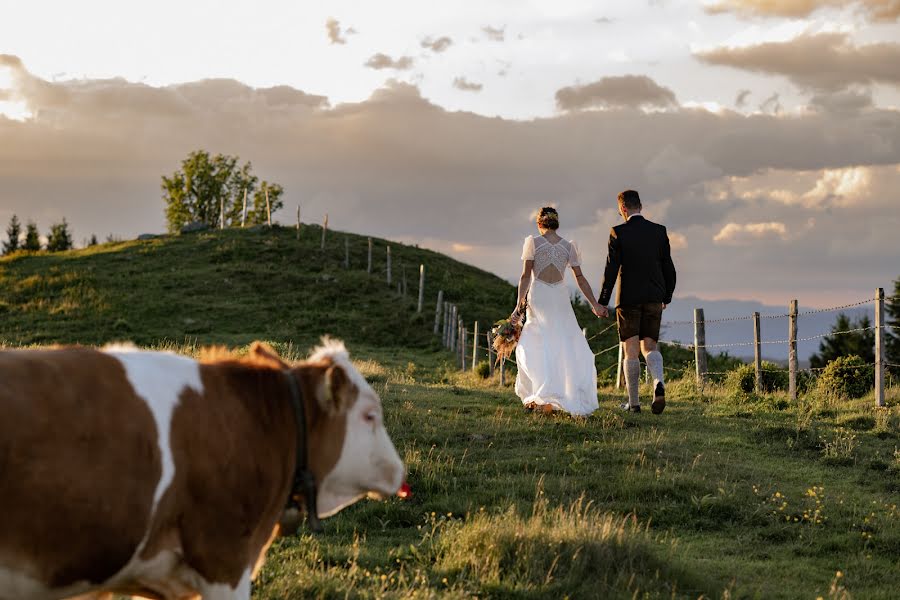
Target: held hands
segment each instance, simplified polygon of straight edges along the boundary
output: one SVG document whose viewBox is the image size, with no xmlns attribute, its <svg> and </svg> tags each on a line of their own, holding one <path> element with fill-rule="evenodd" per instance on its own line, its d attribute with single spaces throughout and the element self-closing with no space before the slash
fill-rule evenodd
<svg viewBox="0 0 900 600">
<path fill-rule="evenodd" d="M 598 304 L 592 307 L 592 312 L 599 318 L 607 318 L 609 315 L 609 310 L 605 307 Z"/>
</svg>

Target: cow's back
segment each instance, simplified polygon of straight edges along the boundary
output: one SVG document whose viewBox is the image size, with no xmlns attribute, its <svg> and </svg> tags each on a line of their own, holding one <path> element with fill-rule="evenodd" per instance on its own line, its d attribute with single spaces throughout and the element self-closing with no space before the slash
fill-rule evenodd
<svg viewBox="0 0 900 600">
<path fill-rule="evenodd" d="M 135 393 L 124 361 L 103 352 L 83 348 L 0 352 L 0 532 L 0 599 L 18 586 L 19 597 L 36 596 L 41 588 L 76 588 L 86 582 L 95 584 L 106 581 L 128 563 L 147 532 L 157 486 L 163 473 L 157 422 L 149 404 Z"/>
</svg>

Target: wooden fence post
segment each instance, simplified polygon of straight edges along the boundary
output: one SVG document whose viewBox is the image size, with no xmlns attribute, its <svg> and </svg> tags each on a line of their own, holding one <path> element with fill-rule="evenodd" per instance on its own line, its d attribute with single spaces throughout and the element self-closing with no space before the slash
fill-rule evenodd
<svg viewBox="0 0 900 600">
<path fill-rule="evenodd" d="M 695 308 L 694 313 L 694 339 L 695 355 L 696 375 L 698 385 L 702 386 L 705 381 L 707 370 L 707 355 L 706 350 L 704 309 L 700 308 Z"/>
<path fill-rule="evenodd" d="M 449 302 L 445 300 L 443 303 L 442 308 L 443 317 L 442 320 L 442 339 L 444 347 L 447 348 L 449 347 L 449 325 L 448 327 L 449 320 L 450 306 Z"/>
<path fill-rule="evenodd" d="M 265 191 L 266 204 L 267 214 L 267 227 L 271 227 L 272 223 L 271 222 L 271 208 L 268 191 L 268 189 L 266 186 Z"/>
<path fill-rule="evenodd" d="M 324 217 L 322 230 L 321 243 L 321 249 L 323 252 L 325 248 L 327 229 L 328 231 L 328 213 L 326 213 Z"/>
<path fill-rule="evenodd" d="M 245 225 L 247 213 L 247 189 L 245 186 L 243 196 L 243 204 L 241 224 L 242 229 Z"/>
<path fill-rule="evenodd" d="M 493 377 L 495 368 L 495 361 L 493 349 L 493 341 L 492 332 L 490 328 L 486 331 L 487 347 L 487 352 L 489 367 L 489 373 L 490 377 Z"/>
<path fill-rule="evenodd" d="M 368 252 L 367 271 L 368 275 L 372 273 L 372 261 L 373 241 L 370 236 L 368 239 Z"/>
<path fill-rule="evenodd" d="M 391 261 L 391 247 L 387 245 L 386 254 L 386 273 L 387 285 L 390 286 L 392 282 Z"/>
<path fill-rule="evenodd" d="M 472 349 L 472 371 L 474 372 L 476 368 L 478 356 L 479 325 L 478 321 L 474 321 L 474 328 Z"/>
<path fill-rule="evenodd" d="M 464 323 L 461 318 L 460 323 L 462 337 L 461 335 L 462 342 L 460 346 L 460 355 L 461 369 L 464 373 L 466 370 L 466 358 L 468 343 L 468 332 Z"/>
<path fill-rule="evenodd" d="M 344 268 L 349 270 L 350 266 L 349 242 L 349 237 L 345 235 L 345 249 Z"/>
<path fill-rule="evenodd" d="M 583 337 L 587 338 L 587 335 L 588 331 L 586 327 L 582 328 Z"/>
<path fill-rule="evenodd" d="M 757 394 L 761 394 L 763 389 L 762 380 L 761 349 L 760 312 L 756 312 L 755 311 L 753 314 L 754 350 L 755 384 L 755 390 Z"/>
<path fill-rule="evenodd" d="M 442 314 L 443 296 L 443 290 L 439 290 L 436 307 L 435 318 L 433 332 L 434 336 L 438 334 L 440 329 L 440 322 Z"/>
<path fill-rule="evenodd" d="M 451 317 L 449 325 L 450 333 L 450 349 L 452 353 L 456 351 L 458 328 L 458 309 L 456 305 L 452 305 L 451 311 Z"/>
<path fill-rule="evenodd" d="M 500 383 L 501 387 L 505 387 L 505 369 L 506 359 L 504 359 L 500 361 Z"/>
<path fill-rule="evenodd" d="M 225 230 L 225 222 L 224 201 L 224 197 L 220 197 L 220 229 Z"/>
<path fill-rule="evenodd" d="M 624 382 L 624 344 L 620 341 L 618 349 L 618 353 L 616 373 L 616 382 L 615 386 L 617 390 L 622 389 Z"/>
<path fill-rule="evenodd" d="M 798 363 L 797 342 L 798 328 L 797 330 L 798 308 L 798 301 L 795 299 L 790 302 L 789 317 L 789 396 L 792 401 L 797 400 L 798 396 L 797 379 L 799 367 Z"/>
<path fill-rule="evenodd" d="M 297 221 L 296 226 L 296 237 L 298 241 L 300 239 L 301 219 L 301 208 L 298 203 L 296 214 Z"/>
<path fill-rule="evenodd" d="M 424 264 L 420 264 L 419 288 L 418 295 L 418 301 L 417 312 L 421 313 L 423 309 L 424 299 L 425 268 Z"/>
<path fill-rule="evenodd" d="M 885 373 L 884 365 L 885 359 L 884 320 L 885 309 L 884 304 L 885 294 L 883 288 L 877 288 L 876 293 L 875 319 L 875 398 L 877 407 L 885 407 L 885 384 L 884 377 Z"/>
</svg>

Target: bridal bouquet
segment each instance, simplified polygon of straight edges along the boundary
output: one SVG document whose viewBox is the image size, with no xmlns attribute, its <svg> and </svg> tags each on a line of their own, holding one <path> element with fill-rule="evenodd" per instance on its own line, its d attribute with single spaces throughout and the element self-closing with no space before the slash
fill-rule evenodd
<svg viewBox="0 0 900 600">
<path fill-rule="evenodd" d="M 498 364 L 509 357 L 515 349 L 521 334 L 525 319 L 525 306 L 520 312 L 516 312 L 508 319 L 497 321 L 492 329 L 493 347 L 497 353 L 497 362 Z"/>
</svg>

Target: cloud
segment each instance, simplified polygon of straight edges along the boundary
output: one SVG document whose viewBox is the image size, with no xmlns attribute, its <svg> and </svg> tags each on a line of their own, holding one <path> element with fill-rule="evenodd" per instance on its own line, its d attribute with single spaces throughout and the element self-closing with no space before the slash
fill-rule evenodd
<svg viewBox="0 0 900 600">
<path fill-rule="evenodd" d="M 724 47 L 695 53 L 695 57 L 708 64 L 731 67 L 765 74 L 785 76 L 802 89 L 832 92 L 844 89 L 851 85 L 881 83 L 900 86 L 900 44 L 884 42 L 858 46 L 854 45 L 845 33 L 820 33 L 816 34 L 805 34 L 786 42 L 769 42 L 757 45 L 736 48 Z"/>
<path fill-rule="evenodd" d="M 758 241 L 766 241 L 787 238 L 787 230 L 784 223 L 778 222 L 770 222 L 748 223 L 742 224 L 730 222 L 723 226 L 713 239 L 717 244 L 740 245 L 746 245 Z"/>
<path fill-rule="evenodd" d="M 421 42 L 421 46 L 436 53 L 441 53 L 448 49 L 453 44 L 453 40 L 450 37 L 442 36 L 435 39 L 430 37 L 424 38 Z"/>
<path fill-rule="evenodd" d="M 381 53 L 377 53 L 368 59 L 364 66 L 378 70 L 384 69 L 405 70 L 411 69 L 414 65 L 414 61 L 412 57 L 404 56 L 394 59 L 388 55 Z"/>
<path fill-rule="evenodd" d="M 739 91 L 735 99 L 735 107 L 740 108 L 745 107 L 747 99 L 752 91 L 744 89 L 744 90 Z"/>
<path fill-rule="evenodd" d="M 687 249 L 689 244 L 686 236 L 680 233 L 672 231 L 668 231 L 668 235 L 671 249 L 675 251 Z"/>
<path fill-rule="evenodd" d="M 834 114 L 853 114 L 868 109 L 872 108 L 874 104 L 871 91 L 865 89 L 859 90 L 851 90 L 853 89 L 831 93 L 824 93 L 813 96 L 810 100 L 810 106 L 815 109 Z"/>
<path fill-rule="evenodd" d="M 357 32 L 352 27 L 342 31 L 340 25 L 339 21 L 333 18 L 329 18 L 326 22 L 326 32 L 331 44 L 346 44 L 347 40 L 345 36 L 354 34 Z"/>
<path fill-rule="evenodd" d="M 606 108 L 641 107 L 664 108 L 678 106 L 674 92 L 668 88 L 659 85 L 647 76 L 637 75 L 605 77 L 591 84 L 570 86 L 559 89 L 555 94 L 557 108 L 564 111 L 572 111 L 593 108 Z"/>
<path fill-rule="evenodd" d="M 497 28 L 490 26 L 483 26 L 482 31 L 488 40 L 502 42 L 505 40 L 505 26 Z"/>
<path fill-rule="evenodd" d="M 798 18 L 807 17 L 818 10 L 825 8 L 846 8 L 851 7 L 855 10 L 862 13 L 869 19 L 875 21 L 896 21 L 900 15 L 900 3 L 896 0 L 721 0 L 713 4 L 706 5 L 704 8 L 707 13 L 714 14 L 732 12 L 745 17 L 785 17 Z"/>
<path fill-rule="evenodd" d="M 126 237 L 165 229 L 159 177 L 176 169 L 189 152 L 197 149 L 234 154 L 252 162 L 257 175 L 285 186 L 285 210 L 274 218 L 292 223 L 299 202 L 308 221 L 318 220 L 327 211 L 333 228 L 416 243 L 427 239 L 433 248 L 450 249 L 452 242 L 472 246 L 464 260 L 511 278 L 518 276 L 521 238 L 534 229 L 529 214 L 536 208 L 555 202 L 564 216 L 562 235 L 578 240 L 585 254 L 585 271 L 593 283 L 600 279 L 609 227 L 617 222 L 614 199 L 623 188 L 639 189 L 650 216 L 683 236 L 688 245 L 679 250 L 679 293 L 705 294 L 766 280 L 765 294 L 804 298 L 825 290 L 870 289 L 897 278 L 900 184 L 900 111 L 875 107 L 847 114 L 812 110 L 783 116 L 683 108 L 654 112 L 612 108 L 602 111 L 572 111 L 545 118 L 520 121 L 445 109 L 428 100 L 416 86 L 392 81 L 362 101 L 335 104 L 322 96 L 286 87 L 258 89 L 230 80 L 207 80 L 159 88 L 118 79 L 48 82 L 18 67 L 10 92 L 26 104 L 33 117 L 21 122 L 0 119 L 0 227 L 16 212 L 23 221 L 35 218 L 42 230 L 66 216 L 78 239 L 110 233 Z M 713 241 L 727 224 L 783 222 L 788 239 L 746 247 Z M 864 168 L 868 183 L 847 172 Z M 785 189 L 785 202 L 767 193 Z M 789 260 L 789 273 L 773 270 Z"/>
<path fill-rule="evenodd" d="M 459 90 L 468 91 L 478 92 L 482 90 L 484 84 L 471 82 L 464 77 L 456 77 L 453 82 L 453 86 Z"/>
<path fill-rule="evenodd" d="M 608 17 L 598 17 L 593 20 L 593 22 L 599 24 L 604 25 L 611 24 L 615 21 L 614 20 Z"/>
</svg>

